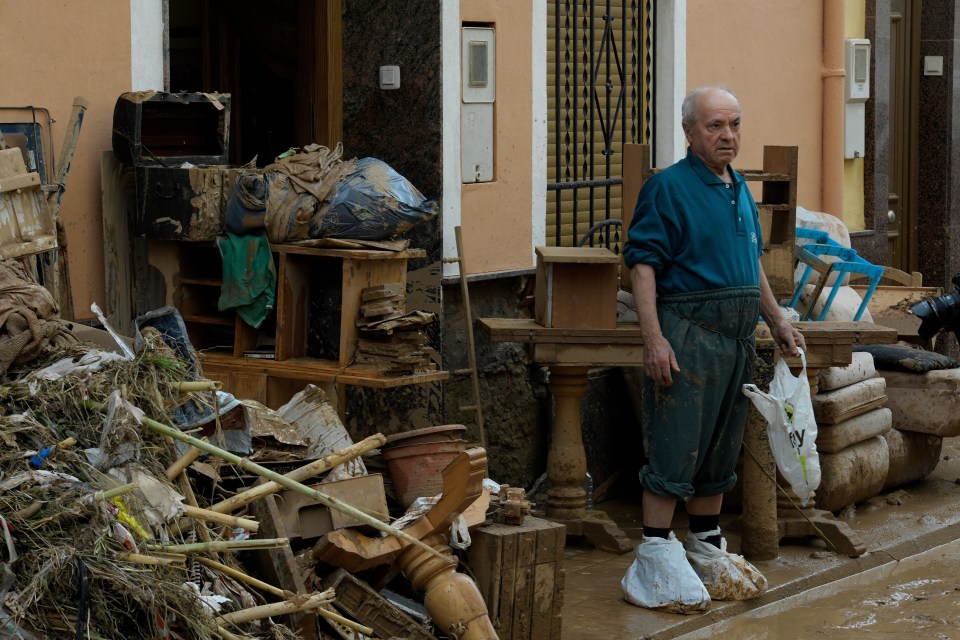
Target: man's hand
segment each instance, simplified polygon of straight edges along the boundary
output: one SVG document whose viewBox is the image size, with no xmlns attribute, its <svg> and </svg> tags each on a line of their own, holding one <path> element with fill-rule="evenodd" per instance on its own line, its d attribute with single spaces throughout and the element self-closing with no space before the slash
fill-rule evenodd
<svg viewBox="0 0 960 640">
<path fill-rule="evenodd" d="M 806 351 L 805 341 L 802 333 L 785 320 L 781 322 L 769 325 L 772 337 L 784 356 L 788 356 L 799 357 L 798 347 Z"/>
<path fill-rule="evenodd" d="M 663 336 L 659 336 L 651 338 L 644 338 L 644 371 L 646 376 L 661 386 L 669 386 L 673 385 L 672 374 L 680 371 L 672 346 Z"/>
</svg>

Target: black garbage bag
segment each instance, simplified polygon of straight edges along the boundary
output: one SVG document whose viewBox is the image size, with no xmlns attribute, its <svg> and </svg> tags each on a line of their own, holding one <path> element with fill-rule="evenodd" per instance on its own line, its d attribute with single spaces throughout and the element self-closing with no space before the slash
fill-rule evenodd
<svg viewBox="0 0 960 640">
<path fill-rule="evenodd" d="M 437 215 L 437 205 L 435 201 L 429 201 L 406 179 L 384 162 L 375 158 L 368 157 L 356 161 L 356 170 L 345 178 L 336 183 L 332 193 L 316 214 L 309 220 L 308 233 L 310 238 L 338 238 L 360 240 L 383 240 L 402 234 L 416 225 Z"/>
</svg>

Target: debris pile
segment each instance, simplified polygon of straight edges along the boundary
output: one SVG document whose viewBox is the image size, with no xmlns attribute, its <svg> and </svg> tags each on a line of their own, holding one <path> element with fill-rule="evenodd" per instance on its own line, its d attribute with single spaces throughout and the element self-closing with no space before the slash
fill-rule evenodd
<svg viewBox="0 0 960 640">
<path fill-rule="evenodd" d="M 28 340 L 29 357 L 12 357 L 0 391 L 0 638 L 326 638 L 461 637 L 458 630 L 471 629 L 481 638 L 497 638 L 476 585 L 455 567 L 469 529 L 485 522 L 489 501 L 484 450 L 468 449 L 443 470 L 443 494 L 416 506 L 420 510 L 393 524 L 381 475 L 368 473 L 362 454 L 375 456 L 386 439 L 379 434 L 354 444 L 322 390 L 310 385 L 277 411 L 223 392 L 218 383 L 204 379 L 178 313 L 167 308 L 140 318 L 135 342 L 123 339 L 105 324 L 117 348 L 102 347 L 112 339 L 104 332 L 99 346 L 78 340 L 56 317 L 55 304 L 46 318 L 25 313 L 31 337 L 47 335 L 37 323 L 51 322 L 55 339 Z M 20 273 L 13 287 L 0 282 L 0 308 L 30 282 Z M 24 332 L 0 325 L 0 350 Z M 390 580 L 399 580 L 404 588 L 386 589 Z M 374 590 L 365 581 L 374 577 L 378 583 Z M 376 570 L 396 566 L 402 572 Z"/>
</svg>

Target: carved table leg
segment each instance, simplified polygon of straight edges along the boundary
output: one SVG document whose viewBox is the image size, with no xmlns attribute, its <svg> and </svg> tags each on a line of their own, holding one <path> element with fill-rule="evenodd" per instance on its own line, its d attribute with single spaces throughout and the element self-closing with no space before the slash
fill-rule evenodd
<svg viewBox="0 0 960 640">
<path fill-rule="evenodd" d="M 457 563 L 444 534 L 433 533 L 422 540 L 449 558 L 446 562 L 413 545 L 409 545 L 397 558 L 397 564 L 414 588 L 425 592 L 424 603 L 431 617 L 444 635 L 461 640 L 498 640 L 498 635 L 489 617 L 487 607 L 474 581 L 468 576 L 455 570 Z"/>
<path fill-rule="evenodd" d="M 586 390 L 589 367 L 563 367 L 555 366 L 550 368 L 550 389 L 556 404 L 553 431 L 547 459 L 547 474 L 551 484 L 547 498 L 546 517 L 567 526 L 567 535 L 585 536 L 599 549 L 616 553 L 625 553 L 632 550 L 632 544 L 615 523 L 600 511 L 587 511 L 583 485 L 587 471 L 585 450 L 583 445 L 580 420 L 581 410 L 581 399 Z"/>
</svg>

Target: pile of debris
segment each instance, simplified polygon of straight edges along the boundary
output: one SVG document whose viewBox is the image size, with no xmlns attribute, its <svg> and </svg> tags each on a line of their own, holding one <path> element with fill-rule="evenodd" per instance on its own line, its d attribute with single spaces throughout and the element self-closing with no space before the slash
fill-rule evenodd
<svg viewBox="0 0 960 640">
<path fill-rule="evenodd" d="M 482 449 L 468 449 L 444 470 L 444 493 L 392 525 L 382 476 L 368 473 L 361 455 L 376 456 L 385 439 L 380 434 L 354 444 L 321 390 L 310 386 L 277 411 L 223 393 L 216 382 L 204 379 L 178 314 L 170 308 L 138 320 L 135 341 L 59 321 L 54 305 L 45 311 L 23 294 L 43 290 L 19 272 L 14 284 L 0 279 L 0 307 L 15 310 L 0 317 L 0 354 L 8 354 L 0 397 L 0 637 L 169 638 L 420 638 L 457 637 L 470 628 L 489 638 L 497 637 L 475 584 L 456 570 L 458 557 L 448 544 L 450 529 L 464 533 L 487 518 L 486 455 Z M 412 582 L 403 594 L 381 589 L 399 577 L 394 565 Z M 432 594 L 425 608 L 419 590 Z M 95 333 L 98 344 L 83 341 Z"/>
</svg>

